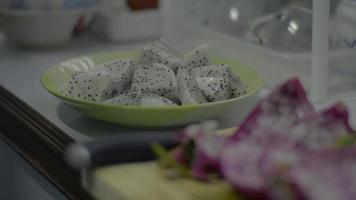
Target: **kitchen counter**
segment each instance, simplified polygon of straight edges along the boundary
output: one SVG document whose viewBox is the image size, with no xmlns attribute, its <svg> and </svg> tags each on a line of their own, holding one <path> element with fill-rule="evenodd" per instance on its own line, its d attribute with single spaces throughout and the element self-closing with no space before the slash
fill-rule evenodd
<svg viewBox="0 0 356 200">
<path fill-rule="evenodd" d="M 51 66 L 65 60 L 83 55 L 112 51 L 138 50 L 150 41 L 127 43 L 108 43 L 89 36 L 83 36 L 74 40 L 69 46 L 58 49 L 40 50 L 19 49 L 7 43 L 4 39 L 0 37 L 0 118 L 3 122 L 0 129 L 2 139 L 23 157 L 69 199 L 91 199 L 92 194 L 81 187 L 79 173 L 69 168 L 64 161 L 64 151 L 67 145 L 72 142 L 77 142 L 81 143 L 103 137 L 121 133 L 141 132 L 146 130 L 139 130 L 122 127 L 91 119 L 81 114 L 44 90 L 40 83 L 41 73 Z M 177 27 L 177 31 L 166 35 L 168 40 L 179 49 L 188 49 L 202 43 L 208 43 L 214 45 L 216 54 L 237 60 L 254 68 L 264 76 L 267 84 L 267 88 L 294 74 L 299 74 L 303 78 L 307 79 L 304 73 L 296 72 L 292 69 L 285 67 L 285 62 L 274 61 L 260 51 L 251 50 L 243 43 L 229 43 L 225 37 L 190 29 L 182 27 Z M 220 119 L 224 127 L 232 126 L 238 123 L 245 115 L 256 101 L 251 101 L 251 105 L 246 106 L 246 110 L 237 112 L 233 110 Z M 349 100 L 348 104 L 354 111 L 356 106 L 353 100 Z M 155 130 L 157 132 L 173 132 L 177 129 Z M 356 124 L 353 117 L 352 122 Z"/>
<path fill-rule="evenodd" d="M 76 142 L 80 143 L 99 138 L 120 133 L 132 133 L 146 131 L 121 127 L 92 119 L 85 116 L 63 103 L 43 89 L 40 82 L 41 73 L 51 66 L 65 60 L 83 55 L 112 51 L 138 50 L 150 41 L 122 44 L 108 43 L 89 36 L 74 39 L 67 47 L 58 49 L 40 50 L 19 49 L 9 44 L 1 37 L 0 42 L 0 111 L 2 124 L 0 130 L 2 139 L 24 158 L 66 196 L 70 199 L 89 199 L 91 195 L 81 187 L 80 176 L 79 172 L 73 170 L 68 167 L 63 159 L 66 147 L 69 143 Z M 181 49 L 193 48 L 197 44 L 209 42 L 210 38 L 204 38 L 197 35 L 190 35 L 186 31 L 177 38 L 168 38 L 174 45 Z M 225 122 L 224 126 L 229 126 L 236 123 L 242 115 L 233 118 L 228 115 L 220 121 Z M 177 129 L 155 130 L 155 132 L 173 132 Z"/>
</svg>

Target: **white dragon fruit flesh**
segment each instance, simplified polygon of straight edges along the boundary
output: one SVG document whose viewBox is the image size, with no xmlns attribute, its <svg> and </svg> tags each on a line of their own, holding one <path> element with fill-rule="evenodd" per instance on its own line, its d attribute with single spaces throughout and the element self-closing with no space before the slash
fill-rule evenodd
<svg viewBox="0 0 356 200">
<path fill-rule="evenodd" d="M 241 96 L 247 92 L 244 85 L 237 75 L 234 74 L 231 69 L 228 65 L 220 64 L 222 65 L 213 65 L 198 67 L 193 70 L 194 76 L 196 77 L 196 81 L 200 90 L 201 90 L 210 102 L 219 101 L 229 99 L 233 97 Z"/>
<path fill-rule="evenodd" d="M 202 66 L 206 66 L 211 65 L 211 63 L 208 54 L 209 46 L 205 45 L 201 45 L 194 49 L 189 52 L 185 57 L 185 61 L 183 66 L 181 67 L 188 69 L 194 68 Z"/>
<path fill-rule="evenodd" d="M 208 101 L 207 100 L 198 86 L 194 76 L 192 72 L 192 71 L 193 70 L 180 68 L 177 73 L 178 89 L 178 97 L 180 100 L 182 104 L 198 104 L 205 103 Z"/>
<path fill-rule="evenodd" d="M 112 97 L 126 89 L 129 86 L 132 75 L 132 65 L 134 65 L 132 60 L 117 60 L 104 64 L 95 69 L 85 72 L 80 73 L 73 76 L 70 80 L 66 82 L 62 88 L 62 92 L 65 96 L 77 98 L 83 100 L 94 102 L 98 102 Z"/>
<path fill-rule="evenodd" d="M 148 107 L 155 106 L 171 106 L 178 105 L 176 104 L 170 100 L 164 97 L 154 94 L 143 94 L 141 98 L 140 105 L 143 106 L 150 106 Z"/>
<path fill-rule="evenodd" d="M 154 63 L 158 63 L 163 64 L 167 66 L 173 70 L 175 72 L 177 71 L 178 67 L 182 65 L 183 63 L 183 59 L 182 57 L 177 51 L 170 47 L 164 39 L 162 39 L 150 45 L 149 45 L 143 49 L 142 54 L 139 59 L 139 63 L 143 65 L 149 65 Z"/>
<path fill-rule="evenodd" d="M 139 91 L 143 93 L 151 93 L 159 95 L 167 98 L 174 101 L 177 99 L 177 80 L 173 71 L 173 70 L 162 64 L 154 63 L 154 64 L 138 67 L 134 73 L 132 81 L 131 89 Z"/>
<path fill-rule="evenodd" d="M 102 65 L 102 68 L 108 71 L 114 78 L 115 76 L 115 86 L 117 90 L 118 93 L 120 93 L 127 89 L 130 86 L 134 70 L 136 67 L 136 63 L 131 59 L 118 59 L 120 60 L 116 60 L 109 62 L 108 62 Z"/>
<path fill-rule="evenodd" d="M 108 104 L 124 105 L 128 105 L 132 106 L 136 105 L 140 105 L 141 101 L 141 96 L 142 96 L 140 92 L 132 90 L 129 90 L 115 97 L 108 99 L 102 102 Z"/>
<path fill-rule="evenodd" d="M 109 104 L 120 105 L 126 105 L 133 106 L 137 105 L 153 107 L 151 106 L 172 106 L 177 105 L 168 99 L 164 97 L 154 94 L 143 94 L 139 91 L 131 90 L 129 90 L 117 96 L 110 99 L 104 101 L 103 103 Z"/>
</svg>

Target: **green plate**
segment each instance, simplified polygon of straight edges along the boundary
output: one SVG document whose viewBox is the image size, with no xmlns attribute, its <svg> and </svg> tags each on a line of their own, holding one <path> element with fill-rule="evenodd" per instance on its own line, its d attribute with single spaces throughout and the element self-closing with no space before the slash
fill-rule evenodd
<svg viewBox="0 0 356 200">
<path fill-rule="evenodd" d="M 92 69 L 101 64 L 115 59 L 124 58 L 132 58 L 138 56 L 140 52 L 114 52 L 110 53 L 106 53 L 80 57 L 63 62 L 50 68 L 43 73 L 41 80 L 43 87 L 48 91 L 61 99 L 66 103 L 72 106 L 84 114 L 97 119 L 126 126 L 137 127 L 161 127 L 176 126 L 213 118 L 221 115 L 233 107 L 238 106 L 244 106 L 251 96 L 261 89 L 263 85 L 263 78 L 252 69 L 233 61 L 219 58 L 212 58 L 213 63 L 222 63 L 229 64 L 234 72 L 238 73 L 243 82 L 248 86 L 248 91 L 245 95 L 235 98 L 223 101 L 208 103 L 204 104 L 186 105 L 173 107 L 169 106 L 157 107 L 125 106 L 121 105 L 112 105 L 88 102 L 81 100 L 64 96 L 60 91 L 62 86 L 73 74 Z"/>
</svg>

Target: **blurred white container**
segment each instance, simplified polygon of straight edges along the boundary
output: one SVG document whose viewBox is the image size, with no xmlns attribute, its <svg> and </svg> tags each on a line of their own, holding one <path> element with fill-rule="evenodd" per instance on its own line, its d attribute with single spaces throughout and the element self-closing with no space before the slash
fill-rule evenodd
<svg viewBox="0 0 356 200">
<path fill-rule="evenodd" d="M 47 11 L 16 10 L 0 10 L 0 27 L 10 41 L 22 46 L 34 48 L 38 48 L 53 47 L 63 45 L 71 39 L 75 25 L 79 22 L 80 17 L 84 17 L 86 21 L 91 18 L 97 9 L 96 7 L 92 8 L 78 9 L 69 10 Z"/>
<path fill-rule="evenodd" d="M 96 35 L 107 40 L 114 41 L 127 41 L 140 40 L 150 38 L 158 37 L 162 34 L 163 28 L 163 14 L 159 9 L 152 10 L 134 11 L 124 10 L 117 12 L 110 10 L 105 10 L 104 12 L 100 12 L 93 23 L 92 30 Z"/>
</svg>

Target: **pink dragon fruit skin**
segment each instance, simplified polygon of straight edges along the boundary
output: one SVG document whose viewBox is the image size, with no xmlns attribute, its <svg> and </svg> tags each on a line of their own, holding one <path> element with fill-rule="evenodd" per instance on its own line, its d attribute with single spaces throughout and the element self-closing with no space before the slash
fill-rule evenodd
<svg viewBox="0 0 356 200">
<path fill-rule="evenodd" d="M 347 119 L 347 111 L 342 104 L 336 104 L 317 114 L 313 114 L 302 119 L 294 126 L 298 128 L 308 126 L 302 130 L 306 133 L 300 137 L 295 137 L 298 132 L 293 131 L 293 127 L 284 133 L 270 132 L 271 129 L 262 129 L 264 134 L 252 134 L 242 140 L 238 140 L 230 141 L 230 145 L 235 147 L 230 154 L 225 152 L 230 150 L 225 146 L 222 151 L 222 158 L 221 162 L 223 174 L 239 191 L 248 196 L 259 194 L 261 196 L 266 196 L 270 195 L 271 199 L 275 199 L 276 195 L 271 193 L 279 190 L 283 192 L 283 188 L 271 188 L 269 180 L 282 175 L 286 172 L 306 154 L 305 152 L 310 152 L 314 149 L 318 149 L 325 148 L 335 143 L 340 136 L 347 134 L 350 129 Z M 244 155 L 241 147 L 250 148 L 248 152 Z M 245 180 L 255 180 L 255 184 L 246 184 Z M 244 168 L 250 170 L 246 171 L 238 170 L 241 165 L 245 166 Z M 288 191 L 284 191 L 284 195 L 289 195 Z M 312 139 L 307 138 L 306 135 L 309 135 Z M 258 151 L 254 153 L 251 149 Z"/>
<path fill-rule="evenodd" d="M 335 149 L 327 149 L 311 152 L 303 156 L 303 159 L 299 162 L 288 172 L 288 176 L 290 183 L 296 194 L 296 199 L 307 200 L 351 200 L 356 198 L 356 148 Z"/>
<path fill-rule="evenodd" d="M 294 126 L 290 132 L 291 136 L 299 140 L 303 143 L 306 148 L 318 149 L 322 147 L 333 145 L 335 144 L 336 140 L 342 136 L 348 135 L 354 132 L 349 124 L 348 117 L 348 112 L 345 106 L 341 103 L 337 103 L 319 113 L 313 114 L 302 119 Z"/>
<path fill-rule="evenodd" d="M 198 125 L 194 124 L 192 125 L 190 125 L 184 129 L 184 130 L 179 133 L 177 138 L 180 144 L 185 144 L 196 138 L 202 134 L 204 134 L 204 130 Z"/>
<path fill-rule="evenodd" d="M 178 163 L 184 166 L 189 166 L 189 164 L 190 164 L 188 159 L 187 156 L 186 156 L 182 146 L 179 146 L 175 148 L 171 151 L 171 157 Z"/>
<path fill-rule="evenodd" d="M 297 78 L 292 78 L 287 81 L 280 86 L 260 102 L 256 107 L 241 125 L 240 127 L 231 138 L 233 140 L 239 140 L 239 138 L 248 136 L 257 130 L 262 129 L 269 129 L 273 132 L 284 132 L 288 130 L 292 127 L 302 118 L 314 112 L 314 110 L 311 104 L 308 100 L 305 92 L 301 84 Z"/>
<path fill-rule="evenodd" d="M 227 140 L 227 138 L 223 136 L 212 135 L 208 134 L 204 134 L 195 139 L 196 147 L 194 158 L 192 165 L 192 175 L 199 180 L 204 181 L 209 181 L 209 176 L 210 172 L 221 175 L 220 166 L 220 154 L 222 149 L 224 145 Z"/>
<path fill-rule="evenodd" d="M 336 141 L 342 136 L 351 134 L 353 132 L 348 122 L 348 113 L 344 105 L 340 103 L 338 103 L 319 113 L 313 114 L 302 119 L 290 130 L 288 135 L 284 135 L 283 137 L 289 137 L 290 145 L 292 148 L 286 149 L 281 155 L 287 156 L 286 155 L 290 156 L 289 165 L 290 166 L 296 162 L 301 152 L 323 149 L 335 145 Z M 279 166 L 285 167 L 285 163 L 281 163 L 273 157 L 275 148 L 274 147 L 265 150 L 265 156 L 263 156 L 266 161 L 263 165 L 265 169 L 261 169 L 266 174 L 272 175 L 274 173 L 268 172 L 267 168 L 279 171 L 278 170 Z M 281 134 L 279 138 L 281 138 Z"/>
<path fill-rule="evenodd" d="M 266 132 L 265 137 L 253 136 L 237 141 L 229 142 L 221 151 L 220 160 L 221 170 L 223 175 L 239 192 L 252 199 L 265 199 L 268 195 L 269 184 L 266 178 L 273 174 L 274 175 L 278 170 L 282 170 L 281 164 L 287 165 L 292 164 L 298 157 L 296 153 L 299 145 L 297 141 L 285 134 Z"/>
<path fill-rule="evenodd" d="M 237 191 L 245 195 L 250 198 L 264 197 L 266 192 L 265 183 L 263 177 L 259 173 L 259 163 L 260 157 L 262 153 L 263 148 L 258 146 L 252 145 L 247 142 L 242 142 L 238 145 L 230 143 L 224 147 L 221 153 L 220 162 L 223 177 L 235 187 Z"/>
<path fill-rule="evenodd" d="M 298 158 L 296 150 L 300 145 L 296 139 L 287 135 L 294 125 L 303 118 L 314 112 L 314 110 L 307 98 L 302 86 L 298 80 L 293 78 L 280 86 L 258 104 L 239 129 L 229 140 L 228 145 L 222 149 L 221 158 L 221 169 L 225 178 L 235 186 L 237 190 L 250 197 L 267 198 L 269 186 L 266 179 L 270 174 L 274 174 L 283 165 L 292 165 Z M 287 157 L 291 159 L 290 161 L 285 159 Z"/>
<path fill-rule="evenodd" d="M 178 138 L 181 144 L 181 145 L 174 150 L 172 154 L 173 158 L 179 163 L 191 167 L 192 176 L 198 180 L 203 181 L 209 181 L 209 174 L 211 173 L 220 174 L 219 161 L 220 150 L 221 150 L 227 139 L 226 137 L 213 134 L 209 133 L 200 126 L 198 125 L 190 125 L 184 130 L 180 133 Z"/>
</svg>

